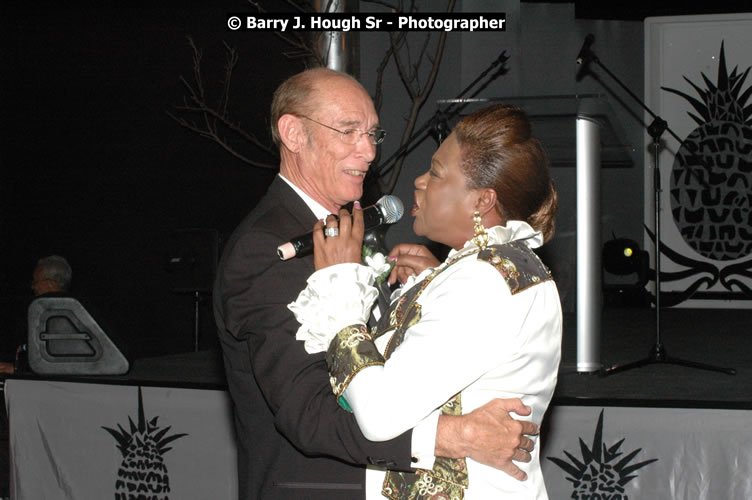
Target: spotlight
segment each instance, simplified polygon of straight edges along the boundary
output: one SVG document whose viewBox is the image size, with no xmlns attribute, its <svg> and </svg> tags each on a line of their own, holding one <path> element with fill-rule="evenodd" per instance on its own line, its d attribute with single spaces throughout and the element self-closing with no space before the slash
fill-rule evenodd
<svg viewBox="0 0 752 500">
<path fill-rule="evenodd" d="M 624 238 L 617 238 L 606 242 L 603 247 L 602 258 L 604 269 L 610 273 L 622 276 L 634 273 L 640 273 L 642 263 L 642 255 L 647 253 L 642 251 L 636 241 Z"/>
<path fill-rule="evenodd" d="M 635 240 L 624 238 L 614 238 L 604 244 L 602 251 L 602 264 L 605 271 L 610 274 L 622 277 L 628 277 L 636 274 L 636 283 L 623 282 L 610 284 L 606 283 L 605 276 L 603 285 L 606 303 L 629 305 L 640 305 L 645 303 L 646 294 L 645 287 L 649 278 L 649 252 L 643 251 Z"/>
</svg>

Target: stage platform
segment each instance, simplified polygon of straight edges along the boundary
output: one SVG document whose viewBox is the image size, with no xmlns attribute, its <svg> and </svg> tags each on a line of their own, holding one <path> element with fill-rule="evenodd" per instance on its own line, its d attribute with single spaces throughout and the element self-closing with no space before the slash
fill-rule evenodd
<svg viewBox="0 0 752 500">
<path fill-rule="evenodd" d="M 601 498 L 702 499 L 752 499 L 752 312 L 745 310 L 666 309 L 661 313 L 661 340 L 670 356 L 736 370 L 735 375 L 663 363 L 654 364 L 605 376 L 576 372 L 576 316 L 565 315 L 562 361 L 554 401 L 544 421 L 540 444 L 541 460 L 550 498 L 589 498 L 585 494 L 599 493 Z M 19 498 L 37 498 L 58 488 L 38 480 L 49 472 L 39 469 L 38 454 L 54 465 L 77 464 L 94 457 L 90 464 L 81 470 L 81 487 L 93 488 L 91 468 L 103 468 L 98 474 L 107 480 L 97 490 L 111 496 L 119 461 L 114 438 L 104 430 L 138 417 L 142 389 L 146 413 L 187 436 L 175 442 L 175 451 L 165 456 L 174 493 L 191 496 L 214 481 L 217 498 L 233 498 L 234 471 L 230 403 L 225 390 L 221 354 L 217 351 L 200 351 L 136 360 L 127 375 L 119 377 L 20 377 L 6 381 L 6 403 L 11 412 L 11 445 L 27 453 L 12 460 Z M 655 315 L 653 309 L 609 307 L 602 312 L 601 361 L 605 367 L 647 358 L 655 343 Z M 209 446 L 217 459 L 201 467 L 216 467 L 210 478 L 196 472 L 197 457 L 205 455 Z M 82 436 L 87 438 L 85 449 L 101 451 L 82 456 L 69 454 L 80 448 Z M 7 488 L 8 467 L 1 462 L 0 483 Z M 76 423 L 65 427 L 60 429 L 60 421 Z"/>
<path fill-rule="evenodd" d="M 737 370 L 737 375 L 733 375 L 661 363 L 615 373 L 606 377 L 577 372 L 577 330 L 575 314 L 565 314 L 561 364 L 554 404 L 571 404 L 581 401 L 604 400 L 623 403 L 651 405 L 677 403 L 682 406 L 694 404 L 699 407 L 750 407 L 752 403 L 752 310 L 728 309 L 672 309 L 661 310 L 661 341 L 671 357 Z M 639 308 L 608 307 L 602 313 L 601 362 L 605 368 L 647 358 L 656 342 L 655 311 L 649 307 Z M 224 387 L 221 353 L 213 351 L 196 352 L 136 360 L 125 379 L 153 384 L 167 382 L 173 384 Z"/>
<path fill-rule="evenodd" d="M 682 406 L 693 405 L 700 407 L 752 407 L 752 310 L 728 309 L 686 309 L 673 308 L 660 310 L 661 341 L 670 357 L 737 370 L 735 375 L 662 363 L 614 373 L 606 377 L 577 372 L 577 332 L 575 315 L 566 315 L 562 349 L 562 359 L 554 402 L 560 404 L 584 400 L 602 399 L 648 405 L 678 403 Z M 601 362 L 605 368 L 648 358 L 656 342 L 656 312 L 650 308 L 621 308 L 613 307 L 604 309 L 602 317 Z"/>
<path fill-rule="evenodd" d="M 541 461 L 550 499 L 569 498 L 738 499 L 752 498 L 752 314 L 751 310 L 682 309 L 661 309 L 660 322 L 660 341 L 669 357 L 737 371 L 735 375 L 663 362 L 617 371 L 605 376 L 577 372 L 577 328 L 575 315 L 566 316 L 561 365 L 555 396 L 542 428 Z M 652 308 L 612 308 L 604 309 L 602 317 L 601 364 L 605 368 L 651 359 L 657 340 L 656 314 Z"/>
</svg>

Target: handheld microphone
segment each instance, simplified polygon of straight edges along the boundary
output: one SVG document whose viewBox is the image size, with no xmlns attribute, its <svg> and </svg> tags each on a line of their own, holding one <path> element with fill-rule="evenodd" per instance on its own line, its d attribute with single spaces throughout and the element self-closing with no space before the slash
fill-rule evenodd
<svg viewBox="0 0 752 500">
<path fill-rule="evenodd" d="M 586 35 L 584 42 L 577 57 L 576 62 L 579 66 L 589 58 L 590 52 L 590 47 L 594 42 L 594 36 L 591 32 L 591 34 Z"/>
<path fill-rule="evenodd" d="M 401 219 L 404 213 L 404 207 L 400 199 L 391 195 L 384 195 L 373 205 L 363 209 L 364 228 L 366 232 L 383 224 L 392 224 Z M 296 257 L 301 257 L 310 254 L 313 250 L 313 237 L 312 232 L 310 232 L 291 239 L 290 241 L 278 247 L 277 252 L 281 260 L 286 260 Z"/>
</svg>

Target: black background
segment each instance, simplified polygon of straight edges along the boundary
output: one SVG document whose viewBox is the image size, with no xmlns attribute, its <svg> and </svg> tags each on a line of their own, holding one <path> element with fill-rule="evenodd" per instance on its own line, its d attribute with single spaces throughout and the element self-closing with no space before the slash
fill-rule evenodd
<svg viewBox="0 0 752 500">
<path fill-rule="evenodd" d="M 0 162 L 2 166 L 0 224 L 0 295 L 3 323 L 0 340 L 4 360 L 25 337 L 25 311 L 32 294 L 28 285 L 36 259 L 53 253 L 67 257 L 73 269 L 73 294 L 96 306 L 111 327 L 109 334 L 128 354 L 129 359 L 193 350 L 194 296 L 172 291 L 181 281 L 167 263 L 175 248 L 174 231 L 187 228 L 211 229 L 218 234 L 219 245 L 264 192 L 275 171 L 254 169 L 235 159 L 216 145 L 179 126 L 165 113 L 181 103 L 184 92 L 179 76 L 192 80 L 192 56 L 188 35 L 202 51 L 207 92 L 213 97 L 219 94 L 226 43 L 237 48 L 240 57 L 231 89 L 231 113 L 243 126 L 268 140 L 268 108 L 273 90 L 287 76 L 303 68 L 301 61 L 290 61 L 281 56 L 282 42 L 271 33 L 231 33 L 225 29 L 226 13 L 244 2 L 213 2 L 202 8 L 164 8 L 131 6 L 119 8 L 78 7 L 68 8 L 2 7 L 2 49 L 0 53 Z M 201 348 L 212 348 L 216 342 L 209 301 L 201 301 Z"/>
<path fill-rule="evenodd" d="M 7 359 L 26 336 L 25 311 L 31 296 L 28 285 L 36 259 L 53 253 L 67 257 L 74 269 L 73 294 L 96 306 L 111 327 L 110 336 L 128 352 L 129 359 L 193 350 L 194 297 L 167 263 L 176 251 L 174 231 L 192 228 L 217 234 L 218 247 L 264 192 L 275 172 L 249 167 L 209 141 L 179 126 L 165 113 L 180 104 L 185 93 L 178 77 L 192 81 L 192 52 L 186 37 L 191 36 L 203 53 L 202 63 L 208 95 L 217 98 L 223 73 L 224 42 L 238 49 L 239 58 L 231 90 L 230 113 L 242 126 L 268 140 L 268 108 L 274 88 L 287 76 L 303 69 L 303 61 L 284 58 L 285 45 L 273 32 L 230 32 L 226 26 L 228 12 L 254 12 L 244 0 L 226 0 L 214 2 L 179 2 L 167 7 L 152 7 L 138 1 L 122 7 L 66 7 L 4 2 L 0 8 L 0 192 L 0 359 Z M 745 10 L 736 2 L 720 2 L 702 7 L 645 2 L 611 5 L 607 2 L 576 1 L 576 18 L 640 20 L 649 15 L 668 15 Z M 205 296 L 200 305 L 201 348 L 217 347 L 209 303 Z M 286 2 L 274 2 L 272 11 L 291 10 Z M 274 159 L 258 158 L 274 165 Z"/>
</svg>

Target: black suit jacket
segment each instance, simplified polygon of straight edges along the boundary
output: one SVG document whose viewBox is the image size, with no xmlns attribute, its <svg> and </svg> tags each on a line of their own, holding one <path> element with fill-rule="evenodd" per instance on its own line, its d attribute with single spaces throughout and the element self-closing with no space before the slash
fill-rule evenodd
<svg viewBox="0 0 752 500">
<path fill-rule="evenodd" d="M 352 414 L 339 408 L 332 393 L 324 353 L 309 355 L 294 337 L 299 325 L 287 307 L 305 286 L 307 277 L 314 271 L 312 256 L 282 262 L 275 251 L 278 246 L 312 229 L 315 217 L 299 196 L 278 176 L 257 206 L 241 223 L 226 244 L 218 269 L 214 290 L 214 311 L 223 352 L 229 392 L 233 400 L 237 438 L 240 499 L 343 499 L 364 498 L 364 464 L 371 463 L 410 471 L 411 432 L 388 442 L 378 443 L 365 440 Z"/>
</svg>

